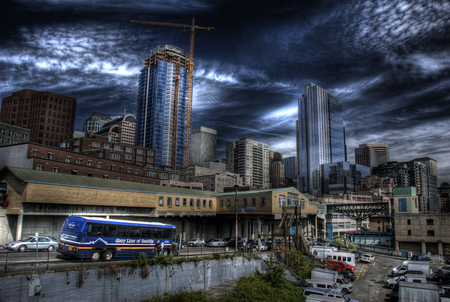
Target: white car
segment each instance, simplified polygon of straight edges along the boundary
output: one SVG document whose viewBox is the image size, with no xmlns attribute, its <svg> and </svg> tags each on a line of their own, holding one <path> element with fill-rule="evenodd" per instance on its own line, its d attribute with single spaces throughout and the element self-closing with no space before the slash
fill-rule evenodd
<svg viewBox="0 0 450 302">
<path fill-rule="evenodd" d="M 370 263 L 374 261 L 375 260 L 375 256 L 374 256 L 370 254 L 365 254 L 361 257 L 360 261 L 363 262 L 368 262 Z"/>
<path fill-rule="evenodd" d="M 193 238 L 193 239 L 189 241 L 187 245 L 190 246 L 203 246 L 205 243 L 201 239 L 197 238 Z"/>
<path fill-rule="evenodd" d="M 208 243 L 208 246 L 213 247 L 227 246 L 227 242 L 219 238 L 215 238 L 217 239 L 214 239 Z"/>
</svg>

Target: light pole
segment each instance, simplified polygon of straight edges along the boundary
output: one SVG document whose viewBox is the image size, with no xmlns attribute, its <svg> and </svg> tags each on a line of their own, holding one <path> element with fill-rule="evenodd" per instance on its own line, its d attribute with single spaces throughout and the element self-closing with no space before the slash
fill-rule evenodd
<svg viewBox="0 0 450 302">
<path fill-rule="evenodd" d="M 238 180 L 239 176 L 237 174 L 236 176 L 235 195 L 235 214 L 236 226 L 235 243 L 235 252 L 239 251 L 238 250 L 238 210 L 237 212 L 238 204 L 238 200 L 237 196 L 238 188 Z"/>
</svg>

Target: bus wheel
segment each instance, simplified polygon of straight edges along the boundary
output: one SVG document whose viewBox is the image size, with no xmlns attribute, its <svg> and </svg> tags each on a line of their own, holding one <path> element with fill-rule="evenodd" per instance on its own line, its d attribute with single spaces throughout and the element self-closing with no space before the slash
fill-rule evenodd
<svg viewBox="0 0 450 302">
<path fill-rule="evenodd" d="M 109 260 L 107 261 L 112 260 L 113 256 L 113 251 L 107 250 L 109 251 L 104 252 L 103 255 L 103 259 L 107 260 Z"/>
<path fill-rule="evenodd" d="M 169 253 L 168 250 L 163 250 L 163 254 L 164 256 L 168 256 Z"/>
<path fill-rule="evenodd" d="M 91 260 L 94 261 L 99 261 L 100 257 L 100 251 L 93 251 L 91 255 Z"/>
</svg>

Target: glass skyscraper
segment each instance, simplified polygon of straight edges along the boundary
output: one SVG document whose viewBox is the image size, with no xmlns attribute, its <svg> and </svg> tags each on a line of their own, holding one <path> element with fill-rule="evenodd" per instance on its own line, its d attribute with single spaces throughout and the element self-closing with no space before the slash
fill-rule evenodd
<svg viewBox="0 0 450 302">
<path fill-rule="evenodd" d="M 305 86 L 305 94 L 299 99 L 298 120 L 298 171 L 299 175 L 298 180 L 298 188 L 301 192 L 315 195 L 322 194 L 322 184 L 321 165 L 336 162 L 345 162 L 345 141 L 342 112 L 342 106 L 334 96 L 324 89 L 312 83 L 307 83 Z"/>
<path fill-rule="evenodd" d="M 137 106 L 135 144 L 155 150 L 155 166 L 170 166 L 176 168 L 184 168 L 186 155 L 189 155 L 190 115 L 187 98 L 188 94 L 188 77 L 189 55 L 183 49 L 170 45 L 162 45 L 151 50 L 150 57 L 145 60 L 144 68 L 140 71 Z"/>
</svg>

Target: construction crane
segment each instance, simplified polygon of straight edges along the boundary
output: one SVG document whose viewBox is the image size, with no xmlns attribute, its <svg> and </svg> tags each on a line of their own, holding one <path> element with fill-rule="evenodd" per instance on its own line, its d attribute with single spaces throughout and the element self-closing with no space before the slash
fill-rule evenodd
<svg viewBox="0 0 450 302">
<path fill-rule="evenodd" d="M 211 31 L 216 29 L 213 27 L 203 27 L 195 25 L 195 20 L 193 17 L 192 21 L 192 25 L 159 22 L 136 20 L 132 20 L 129 22 L 133 23 L 149 25 L 164 26 L 174 27 L 189 28 L 191 29 L 190 40 L 189 56 L 188 77 L 187 105 L 187 125 L 186 134 L 185 157 L 185 167 L 189 166 L 189 156 L 190 148 L 189 150 L 190 140 L 191 114 L 192 102 L 192 95 L 193 75 L 194 59 L 193 61 L 194 53 L 194 44 L 195 30 L 197 29 Z"/>
</svg>

